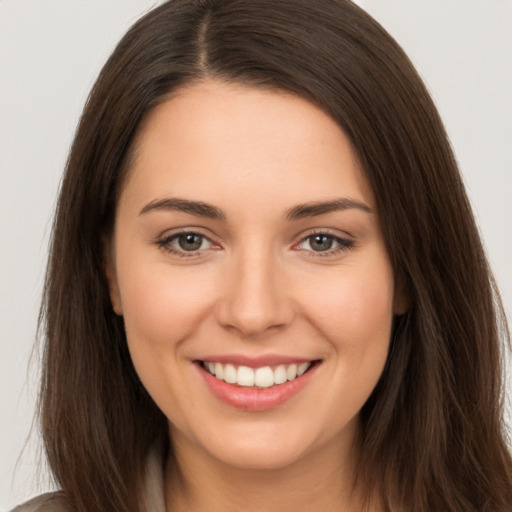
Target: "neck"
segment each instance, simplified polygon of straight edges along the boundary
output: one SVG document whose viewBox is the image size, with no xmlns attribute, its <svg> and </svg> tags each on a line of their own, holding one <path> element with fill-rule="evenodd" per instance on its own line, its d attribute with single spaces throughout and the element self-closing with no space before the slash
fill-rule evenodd
<svg viewBox="0 0 512 512">
<path fill-rule="evenodd" d="M 313 510 L 322 510 L 322 512 L 358 512 L 362 511 L 363 491 L 354 485 L 357 454 L 353 441 L 350 445 L 342 446 L 338 440 L 326 444 L 323 448 L 305 456 L 283 467 L 258 469 L 233 467 L 213 457 L 179 433 L 174 431 L 172 436 L 174 451 L 173 458 L 168 461 L 165 479 L 166 507 L 168 512 L 195 512 L 207 510 L 211 512 L 259 512 L 263 510 L 270 512 L 309 512 Z"/>
</svg>

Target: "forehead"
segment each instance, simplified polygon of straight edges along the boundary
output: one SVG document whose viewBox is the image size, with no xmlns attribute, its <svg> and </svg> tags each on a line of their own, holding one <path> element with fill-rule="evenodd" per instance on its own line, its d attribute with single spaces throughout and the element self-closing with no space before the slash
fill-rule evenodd
<svg viewBox="0 0 512 512">
<path fill-rule="evenodd" d="M 227 197 L 253 199 L 256 192 L 264 191 L 267 201 L 281 199 L 283 203 L 326 199 L 346 193 L 373 205 L 373 196 L 350 141 L 336 122 L 315 105 L 295 95 L 285 92 L 212 81 L 207 81 L 181 89 L 151 112 L 139 133 L 127 184 L 156 197 L 164 195 L 183 196 L 195 194 L 208 201 Z"/>
</svg>

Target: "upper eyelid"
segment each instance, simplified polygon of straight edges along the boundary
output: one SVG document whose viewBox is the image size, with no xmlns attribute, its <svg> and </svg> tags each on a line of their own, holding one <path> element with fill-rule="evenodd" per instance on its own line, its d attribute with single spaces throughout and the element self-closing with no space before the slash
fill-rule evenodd
<svg viewBox="0 0 512 512">
<path fill-rule="evenodd" d="M 328 232 L 322 231 L 324 232 L 317 232 L 306 235 L 300 238 L 300 240 L 294 245 L 298 245 L 311 238 L 315 236 L 320 236 L 322 235 L 327 236 L 331 238 L 339 243 L 345 242 L 348 243 L 354 243 L 354 241 L 349 237 L 345 237 L 339 236 Z"/>
<path fill-rule="evenodd" d="M 180 236 L 188 234 L 192 234 L 197 235 L 208 241 L 211 245 L 220 245 L 213 241 L 211 237 L 196 231 L 186 230 L 170 234 L 166 236 L 162 236 L 159 240 L 160 243 L 163 243 L 173 241 L 180 237 Z"/>
<path fill-rule="evenodd" d="M 191 233 L 199 235 L 211 241 L 215 238 L 218 238 L 209 233 L 209 230 L 199 227 L 190 227 L 185 227 L 175 228 L 163 230 L 160 234 L 156 236 L 156 241 L 161 241 L 167 239 L 187 233 Z"/>
<path fill-rule="evenodd" d="M 302 241 L 307 238 L 312 236 L 319 235 L 325 235 L 333 237 L 338 239 L 354 241 L 355 237 L 347 231 L 342 231 L 330 228 L 313 228 L 302 232 L 299 236 L 299 241 Z"/>
</svg>

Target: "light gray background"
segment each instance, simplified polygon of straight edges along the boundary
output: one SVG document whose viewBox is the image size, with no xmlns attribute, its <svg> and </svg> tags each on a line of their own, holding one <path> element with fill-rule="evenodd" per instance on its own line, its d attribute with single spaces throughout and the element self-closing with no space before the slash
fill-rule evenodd
<svg viewBox="0 0 512 512">
<path fill-rule="evenodd" d="M 49 487 L 45 482 L 46 471 L 37 471 L 37 435 L 28 445 L 14 470 L 30 428 L 37 388 L 37 357 L 29 370 L 28 358 L 34 337 L 51 215 L 60 177 L 78 118 L 87 94 L 101 66 L 118 39 L 140 15 L 159 3 L 153 0 L 0 0 L 0 510 L 5 510 Z M 411 57 L 429 86 L 446 124 L 468 188 L 495 273 L 502 290 L 509 318 L 512 313 L 512 101 L 512 0 L 359 0 L 395 37 Z"/>
</svg>

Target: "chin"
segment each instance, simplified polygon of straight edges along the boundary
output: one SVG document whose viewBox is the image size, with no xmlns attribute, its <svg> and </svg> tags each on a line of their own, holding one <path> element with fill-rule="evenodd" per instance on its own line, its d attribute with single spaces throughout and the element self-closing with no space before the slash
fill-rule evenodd
<svg viewBox="0 0 512 512">
<path fill-rule="evenodd" d="M 232 446 L 229 450 L 224 449 L 219 453 L 212 453 L 219 461 L 227 466 L 240 470 L 257 471 L 264 471 L 281 470 L 292 466 L 305 456 L 305 450 L 298 447 L 293 447 L 274 444 L 272 447 L 266 446 L 263 450 L 258 446 L 251 445 L 246 444 L 242 446 Z"/>
<path fill-rule="evenodd" d="M 341 446 L 343 439 L 339 432 L 326 430 L 315 432 L 313 428 L 306 429 L 300 428 L 308 424 L 303 420 L 299 423 L 295 422 L 287 425 L 260 421 L 257 425 L 244 423 L 224 428 L 220 427 L 211 430 L 217 432 L 206 437 L 202 431 L 197 438 L 194 434 L 172 433 L 174 443 L 178 444 L 177 448 L 194 445 L 196 450 L 214 460 L 237 470 L 260 471 L 280 470 L 293 467 L 297 463 L 308 458 L 321 460 L 325 456 L 330 458 Z M 352 428 L 346 429 L 350 431 L 350 439 L 353 440 Z"/>
</svg>

